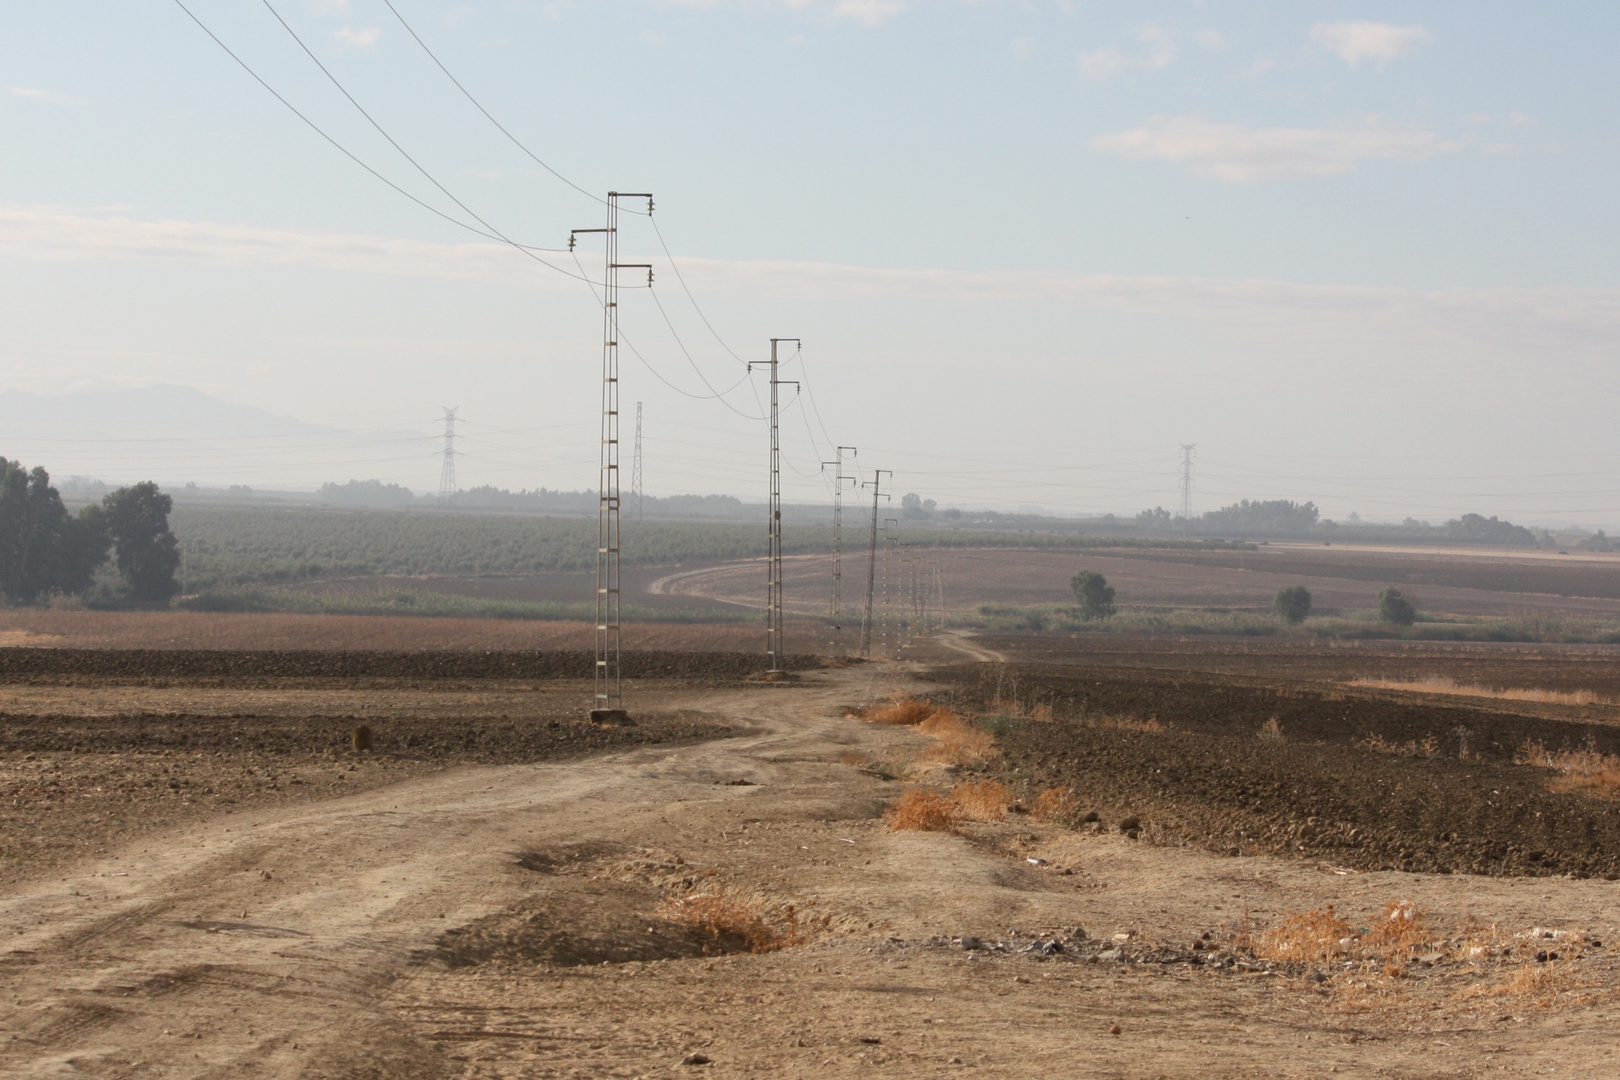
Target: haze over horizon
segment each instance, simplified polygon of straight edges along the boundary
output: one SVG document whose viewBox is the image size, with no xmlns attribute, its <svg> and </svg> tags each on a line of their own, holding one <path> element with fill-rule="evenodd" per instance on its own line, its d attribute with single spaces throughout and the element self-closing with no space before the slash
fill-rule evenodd
<svg viewBox="0 0 1620 1080">
<path fill-rule="evenodd" d="M 766 359 L 769 337 L 801 336 L 805 351 L 782 371 L 811 390 L 784 410 L 785 496 L 796 502 L 827 497 L 818 466 L 840 442 L 940 505 L 1126 514 L 1175 502 L 1180 443 L 1198 443 L 1198 512 L 1244 498 L 1313 499 L 1332 518 L 1444 520 L 1474 511 L 1533 525 L 1620 528 L 1620 470 L 1604 454 L 1619 372 L 1612 86 L 1607 54 L 1620 12 L 1580 5 L 1041 3 L 814 0 L 461 5 L 395 0 L 400 13 L 480 102 L 542 159 L 588 191 L 653 190 L 659 231 L 627 217 L 621 254 L 655 266 L 655 288 L 624 293 L 625 363 L 624 411 L 646 402 L 647 492 L 764 495 L 765 430 L 742 361 Z M 381 185 L 276 101 L 175 5 L 100 4 L 8 12 L 0 42 L 0 117 L 11 152 L 0 160 L 0 389 L 55 393 L 176 384 L 325 429 L 424 439 L 420 458 L 266 433 L 235 459 L 193 446 L 196 479 L 278 486 L 365 477 L 433 489 L 439 406 L 458 405 L 467 421 L 462 486 L 594 487 L 601 309 L 581 283 L 450 225 Z M 459 200 L 524 243 L 561 248 L 570 229 L 600 226 L 601 207 L 528 160 L 449 83 L 381 0 L 277 0 L 276 10 L 393 137 Z M 186 6 L 277 91 L 367 164 L 441 211 L 466 216 L 370 128 L 263 5 L 187 0 Z M 121 482 L 171 464 L 136 436 L 33 432 L 0 430 L 0 455 Z M 599 274 L 599 250 L 586 242 L 581 265 Z"/>
</svg>

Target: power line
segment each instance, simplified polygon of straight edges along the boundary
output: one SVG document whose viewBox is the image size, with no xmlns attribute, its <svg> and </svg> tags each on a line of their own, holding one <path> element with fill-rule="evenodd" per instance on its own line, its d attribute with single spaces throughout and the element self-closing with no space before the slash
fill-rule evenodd
<svg viewBox="0 0 1620 1080">
<path fill-rule="evenodd" d="M 450 71 L 410 25 L 390 0 L 383 0 L 390 11 L 432 61 L 480 113 L 523 153 L 557 179 L 576 191 L 597 202 L 606 205 L 607 200 L 582 187 L 563 175 L 533 152 L 494 117 Z M 637 211 L 629 210 L 625 212 L 640 213 Z"/>
<path fill-rule="evenodd" d="M 433 206 L 389 179 L 349 150 L 307 116 L 277 91 L 237 54 L 188 8 L 182 0 L 173 0 L 176 4 L 195 24 L 260 85 L 324 140 L 368 173 L 415 204 L 446 221 L 460 228 L 479 236 L 506 244 L 538 263 L 566 276 L 575 277 L 576 275 L 534 254 L 535 251 L 553 250 L 519 243 L 486 225 L 490 231 L 486 231 L 463 221 Z M 441 191 L 445 190 L 437 181 L 417 166 Z M 288 27 L 288 31 L 302 47 L 302 42 Z M 329 78 L 342 90 L 341 84 L 327 72 Z M 378 126 L 379 131 L 393 144 L 392 139 Z M 450 196 L 459 205 L 463 205 L 454 196 Z M 474 214 L 474 218 L 482 222 L 481 218 Z M 370 116 L 361 108 L 362 115 Z M 414 160 L 405 155 L 414 164 Z M 349 96 L 345 90 L 345 97 Z M 360 108 L 356 102 L 356 109 Z M 326 69 L 322 66 L 323 73 Z"/>
</svg>

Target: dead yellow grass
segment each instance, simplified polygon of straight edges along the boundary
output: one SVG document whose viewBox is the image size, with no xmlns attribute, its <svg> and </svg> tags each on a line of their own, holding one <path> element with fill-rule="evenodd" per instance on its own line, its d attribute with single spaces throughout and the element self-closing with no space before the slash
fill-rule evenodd
<svg viewBox="0 0 1620 1080">
<path fill-rule="evenodd" d="M 1427 924 L 1427 913 L 1418 910 L 1414 902 L 1408 899 L 1389 901 L 1380 918 L 1373 923 L 1362 937 L 1362 943 L 1366 947 L 1394 952 L 1430 942 L 1433 936 Z"/>
<path fill-rule="evenodd" d="M 1465 988 L 1457 993 L 1457 999 L 1526 999 L 1535 1006 L 1544 1009 L 1564 1005 L 1586 1004 L 1591 996 L 1580 992 L 1591 988 L 1595 984 L 1579 976 L 1576 965 L 1569 961 L 1526 965 L 1495 981 Z"/>
<path fill-rule="evenodd" d="M 1170 729 L 1155 717 L 1150 717 L 1145 719 L 1131 716 L 1111 715 L 1089 715 L 1082 718 L 1082 722 L 1090 727 L 1117 730 L 1127 730 L 1154 733 L 1164 733 Z"/>
<path fill-rule="evenodd" d="M 1054 787 L 1043 791 L 1037 796 L 1032 805 L 1030 815 L 1036 821 L 1064 824 L 1072 822 L 1079 813 L 1081 808 L 1079 796 L 1070 788 Z"/>
<path fill-rule="evenodd" d="M 977 782 L 967 781 L 958 783 L 951 792 L 950 801 L 957 807 L 961 817 L 969 820 L 988 821 L 999 821 L 1004 819 L 1012 800 L 1012 794 L 1006 786 L 994 780 L 985 780 Z"/>
<path fill-rule="evenodd" d="M 1431 676 L 1416 680 L 1394 680 L 1363 677 L 1352 680 L 1349 685 L 1361 687 L 1542 703 L 1585 706 L 1594 704 L 1613 705 L 1620 703 L 1587 690 L 1561 691 L 1538 688 L 1495 688 L 1472 684 L 1461 684 L 1448 677 Z"/>
<path fill-rule="evenodd" d="M 886 812 L 885 817 L 891 830 L 947 832 L 954 830 L 961 820 L 961 810 L 953 800 L 927 788 L 912 788 L 903 793 L 898 802 Z"/>
<path fill-rule="evenodd" d="M 951 710 L 939 709 L 916 727 L 919 732 L 939 740 L 937 745 L 924 755 L 925 760 L 941 764 L 966 765 L 986 760 L 995 755 L 994 738 L 990 733 L 969 724 Z"/>
<path fill-rule="evenodd" d="M 1359 936 L 1349 922 L 1337 916 L 1332 904 L 1322 909 L 1291 915 L 1279 925 L 1261 935 L 1255 943 L 1256 956 L 1284 962 L 1326 962 L 1340 958 L 1355 948 Z"/>
<path fill-rule="evenodd" d="M 868 722 L 876 723 L 906 725 L 916 725 L 923 722 L 936 712 L 935 706 L 929 701 L 906 697 L 882 704 L 875 704 L 859 712 L 860 718 Z"/>
<path fill-rule="evenodd" d="M 1515 754 L 1515 763 L 1551 769 L 1558 774 L 1547 784 L 1550 790 L 1563 793 L 1579 792 L 1610 800 L 1620 799 L 1620 756 L 1601 753 L 1589 746 L 1580 750 L 1549 751 L 1539 740 L 1527 739 Z"/>
<path fill-rule="evenodd" d="M 1415 757 L 1436 757 L 1439 752 L 1438 740 L 1432 735 L 1426 736 L 1423 741 L 1410 740 L 1403 744 L 1391 742 L 1376 732 L 1353 744 L 1358 748 L 1379 753 L 1404 755 Z"/>
<path fill-rule="evenodd" d="M 739 896 L 717 889 L 712 891 L 665 899 L 658 912 L 662 917 L 694 927 L 712 939 L 719 951 L 735 951 L 743 948 L 752 953 L 766 953 L 801 944 L 805 941 L 794 905 L 773 906 L 758 900 Z"/>
</svg>

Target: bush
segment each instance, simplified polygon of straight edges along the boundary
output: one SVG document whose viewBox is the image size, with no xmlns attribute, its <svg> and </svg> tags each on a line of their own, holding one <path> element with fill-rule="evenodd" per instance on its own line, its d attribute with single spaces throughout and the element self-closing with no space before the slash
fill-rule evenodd
<svg viewBox="0 0 1620 1080">
<path fill-rule="evenodd" d="M 1113 603 L 1116 591 L 1108 585 L 1104 576 L 1093 571 L 1081 570 L 1073 576 L 1070 583 L 1080 610 L 1080 618 L 1088 620 L 1106 618 L 1113 615 L 1115 611 Z"/>
<path fill-rule="evenodd" d="M 1280 589 L 1274 598 L 1273 611 L 1292 624 L 1302 623 L 1309 614 L 1312 606 L 1312 594 L 1303 586 L 1296 585 Z"/>
<path fill-rule="evenodd" d="M 1403 595 L 1397 588 L 1390 586 L 1381 591 L 1378 597 L 1378 614 L 1380 621 L 1398 626 L 1410 626 L 1416 621 L 1416 608 L 1414 603 Z"/>
</svg>

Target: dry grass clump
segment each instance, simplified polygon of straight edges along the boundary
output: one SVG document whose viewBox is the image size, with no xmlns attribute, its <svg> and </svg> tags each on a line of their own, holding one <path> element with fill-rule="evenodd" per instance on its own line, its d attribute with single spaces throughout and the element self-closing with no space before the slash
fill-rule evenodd
<svg viewBox="0 0 1620 1080">
<path fill-rule="evenodd" d="M 1415 757 L 1436 757 L 1439 753 L 1438 741 L 1432 734 L 1425 737 L 1422 741 L 1410 740 L 1403 744 L 1391 742 L 1376 732 L 1353 744 L 1358 748 L 1372 752 Z"/>
<path fill-rule="evenodd" d="M 1006 786 L 995 780 L 985 780 L 980 782 L 966 781 L 958 783 L 951 792 L 949 799 L 957 808 L 961 817 L 968 820 L 987 821 L 999 821 L 1005 818 L 1012 799 L 1012 793 Z"/>
<path fill-rule="evenodd" d="M 918 787 L 905 791 L 895 805 L 886 812 L 885 819 L 892 830 L 948 832 L 953 831 L 964 821 L 999 821 L 1004 819 L 1013 800 L 1012 793 L 1006 786 L 995 780 L 959 782 L 947 796 L 928 788 Z"/>
<path fill-rule="evenodd" d="M 1031 807 L 1030 815 L 1035 821 L 1065 824 L 1072 822 L 1079 815 L 1081 808 L 1079 796 L 1071 789 L 1059 787 L 1052 787 L 1041 792 L 1034 801 Z"/>
<path fill-rule="evenodd" d="M 1576 1004 L 1580 1002 L 1567 996 L 1574 992 L 1594 985 L 1589 981 L 1578 978 L 1575 963 L 1567 960 L 1562 962 L 1544 963 L 1522 966 L 1505 977 L 1496 981 L 1465 988 L 1456 995 L 1461 1000 L 1484 998 L 1511 998 L 1530 999 L 1537 1008 L 1549 1008 L 1559 1004 Z"/>
<path fill-rule="evenodd" d="M 1375 921 L 1361 940 L 1365 947 L 1395 951 L 1429 943 L 1433 934 L 1427 924 L 1427 913 L 1418 910 L 1411 899 L 1389 901 L 1379 919 Z"/>
<path fill-rule="evenodd" d="M 1516 764 L 1529 765 L 1551 769 L 1558 773 L 1548 784 L 1550 790 L 1562 793 L 1580 792 L 1611 800 L 1620 799 L 1620 756 L 1600 753 L 1591 745 L 1579 750 L 1549 751 L 1539 740 L 1527 739 L 1519 748 L 1514 759 Z"/>
<path fill-rule="evenodd" d="M 1155 717 L 1150 717 L 1145 719 L 1131 716 L 1109 715 L 1083 716 L 1081 722 L 1091 727 L 1115 730 L 1126 730 L 1153 733 L 1165 733 L 1170 729 Z"/>
<path fill-rule="evenodd" d="M 1449 677 L 1429 676 L 1422 679 L 1406 681 L 1360 677 L 1352 680 L 1349 685 L 1360 687 L 1541 703 L 1584 706 L 1620 704 L 1616 700 L 1604 698 L 1589 690 L 1561 691 L 1538 688 L 1495 688 L 1472 684 L 1462 684 Z"/>
<path fill-rule="evenodd" d="M 1358 935 L 1349 922 L 1336 915 L 1332 904 L 1322 909 L 1291 915 L 1279 925 L 1261 935 L 1253 945 L 1257 956 L 1278 961 L 1327 962 L 1344 956 L 1356 947 Z"/>
<path fill-rule="evenodd" d="M 859 711 L 859 717 L 868 722 L 875 723 L 905 725 L 917 725 L 927 720 L 938 711 L 931 702 L 904 697 L 883 704 L 875 704 Z"/>
<path fill-rule="evenodd" d="M 961 810 L 953 800 L 927 788 L 912 788 L 903 793 L 897 803 L 886 812 L 885 818 L 890 828 L 899 831 L 950 832 L 961 822 Z"/>
<path fill-rule="evenodd" d="M 942 764 L 967 765 L 986 760 L 995 755 L 994 738 L 990 733 L 969 724 L 949 709 L 941 709 L 934 712 L 916 727 L 919 732 L 937 739 L 939 743 L 924 756 L 926 760 Z"/>
<path fill-rule="evenodd" d="M 668 898 L 661 904 L 658 912 L 662 917 L 694 927 L 710 938 L 720 951 L 747 951 L 753 953 L 766 953 L 802 944 L 805 940 L 794 905 L 771 906 L 757 900 L 737 896 L 718 889 L 712 891 Z"/>
</svg>

